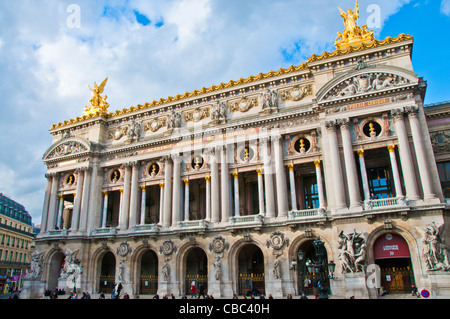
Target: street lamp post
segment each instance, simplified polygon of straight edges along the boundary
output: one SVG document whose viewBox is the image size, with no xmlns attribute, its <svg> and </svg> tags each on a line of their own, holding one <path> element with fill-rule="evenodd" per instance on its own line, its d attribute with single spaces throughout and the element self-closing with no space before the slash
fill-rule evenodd
<svg viewBox="0 0 450 319">
<path fill-rule="evenodd" d="M 326 249 L 325 251 L 324 243 L 319 237 L 313 241 L 314 252 L 314 256 L 304 261 L 305 254 L 300 248 L 297 254 L 298 264 L 298 269 L 302 282 L 302 289 L 304 293 L 305 287 L 304 283 L 306 278 L 307 273 L 314 274 L 319 281 L 319 298 L 324 299 L 328 299 L 328 288 L 324 284 L 324 280 L 329 279 L 334 279 L 335 264 L 334 261 L 330 261 L 327 265 Z M 294 259 L 291 263 L 291 269 L 296 269 L 297 263 Z M 328 275 L 325 273 L 328 272 Z"/>
</svg>

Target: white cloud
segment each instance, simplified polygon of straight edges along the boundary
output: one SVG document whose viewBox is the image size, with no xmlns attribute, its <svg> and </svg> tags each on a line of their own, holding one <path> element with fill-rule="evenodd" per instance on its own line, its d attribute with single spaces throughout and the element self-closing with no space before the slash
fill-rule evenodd
<svg viewBox="0 0 450 319">
<path fill-rule="evenodd" d="M 24 0 L 20 1 L 1 1 L 0 6 L 0 95 L 2 99 L 0 106 L 0 147 L 11 151 L 0 154 L 0 173 L 7 177 L 0 180 L 0 191 L 5 190 L 13 199 L 21 202 L 31 212 L 35 222 L 39 222 L 45 185 L 45 167 L 41 161 L 42 155 L 52 142 L 48 130 L 51 125 L 81 115 L 90 95 L 88 86 L 109 76 L 106 92 L 111 111 L 190 91 L 268 71 L 299 64 L 313 53 L 319 54 L 326 50 L 333 50 L 333 41 L 343 26 L 335 1 L 267 0 L 183 0 L 155 1 L 140 0 L 118 1 L 95 1 L 79 0 L 81 23 L 79 28 L 70 28 L 66 23 L 68 15 L 66 9 L 73 1 Z M 374 1 L 381 6 L 383 22 L 404 4 L 406 0 L 360 1 L 362 19 L 367 19 L 366 6 Z M 146 27 L 136 22 L 135 10 L 149 18 L 150 22 Z M 342 8 L 354 7 L 354 0 L 346 0 L 339 3 Z"/>
<path fill-rule="evenodd" d="M 442 0 L 441 3 L 441 13 L 443 13 L 445 15 L 450 16 L 450 0 Z"/>
</svg>

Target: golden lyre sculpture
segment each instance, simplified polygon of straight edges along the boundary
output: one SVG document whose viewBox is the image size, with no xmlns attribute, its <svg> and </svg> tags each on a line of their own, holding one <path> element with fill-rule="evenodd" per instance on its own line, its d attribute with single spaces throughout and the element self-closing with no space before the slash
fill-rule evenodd
<svg viewBox="0 0 450 319">
<path fill-rule="evenodd" d="M 89 115 L 93 113 L 98 113 L 102 114 L 106 112 L 109 105 L 110 104 L 106 102 L 107 96 L 107 95 L 102 96 L 99 94 L 103 94 L 104 88 L 108 79 L 108 77 L 99 85 L 97 85 L 94 81 L 94 88 L 91 88 L 88 84 L 88 86 L 91 91 L 91 96 L 89 102 L 89 106 L 85 106 L 85 111 L 82 115 Z"/>
<path fill-rule="evenodd" d="M 350 46 L 354 46 L 363 43 L 370 43 L 375 40 L 373 31 L 367 29 L 367 24 L 360 27 L 357 24 L 359 17 L 359 5 L 357 0 L 354 10 L 348 9 L 346 13 L 339 7 L 340 15 L 344 20 L 345 28 L 343 32 L 337 32 L 337 37 L 335 41 L 335 46 L 339 49 L 344 49 Z"/>
</svg>

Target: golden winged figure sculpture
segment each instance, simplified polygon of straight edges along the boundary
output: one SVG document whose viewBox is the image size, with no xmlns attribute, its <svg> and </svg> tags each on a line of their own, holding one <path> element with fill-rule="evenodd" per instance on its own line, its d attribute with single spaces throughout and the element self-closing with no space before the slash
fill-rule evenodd
<svg viewBox="0 0 450 319">
<path fill-rule="evenodd" d="M 85 106 L 85 111 L 82 115 L 87 115 L 98 112 L 102 113 L 106 112 L 107 109 L 109 105 L 110 104 L 106 102 L 107 96 L 108 95 L 101 96 L 107 83 L 108 77 L 99 85 L 97 85 L 94 81 L 94 88 L 91 88 L 88 84 L 88 87 L 91 91 L 91 96 L 89 102 L 89 106 Z"/>
<path fill-rule="evenodd" d="M 343 32 L 337 32 L 337 37 L 335 41 L 335 46 L 339 49 L 344 49 L 349 46 L 353 46 L 358 45 L 362 43 L 369 43 L 375 40 L 373 31 L 367 29 L 367 25 L 363 25 L 362 27 L 358 26 L 359 12 L 359 5 L 357 0 L 355 7 L 353 10 L 349 8 L 346 12 L 339 7 L 340 15 L 344 20 L 344 25 L 345 27 Z"/>
</svg>

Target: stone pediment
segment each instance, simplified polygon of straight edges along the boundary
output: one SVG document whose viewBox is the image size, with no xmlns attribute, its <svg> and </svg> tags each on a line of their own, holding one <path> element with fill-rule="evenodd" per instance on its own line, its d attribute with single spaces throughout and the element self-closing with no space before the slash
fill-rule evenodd
<svg viewBox="0 0 450 319">
<path fill-rule="evenodd" d="M 419 80 L 413 72 L 393 66 L 384 66 L 368 65 L 364 63 L 360 63 L 358 67 L 336 77 L 330 81 L 318 91 L 317 96 L 318 103 L 338 102 L 338 101 L 356 98 L 372 94 L 378 94 L 390 91 L 394 89 L 417 85 Z"/>
<path fill-rule="evenodd" d="M 77 137 L 69 137 L 67 138 L 63 138 L 55 143 L 44 153 L 43 158 L 44 161 L 53 160 L 75 156 L 83 155 L 90 152 L 92 147 L 91 143 L 83 138 Z"/>
</svg>

